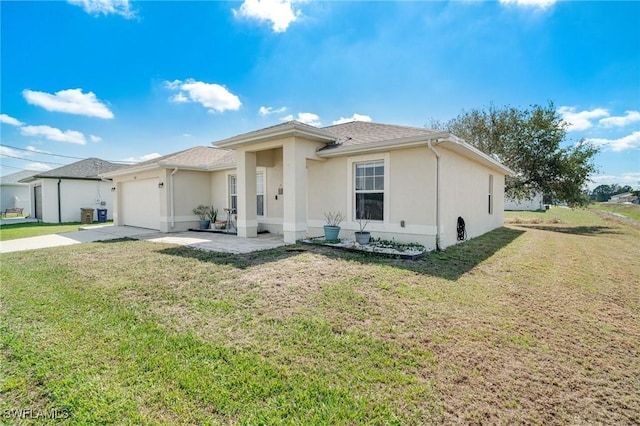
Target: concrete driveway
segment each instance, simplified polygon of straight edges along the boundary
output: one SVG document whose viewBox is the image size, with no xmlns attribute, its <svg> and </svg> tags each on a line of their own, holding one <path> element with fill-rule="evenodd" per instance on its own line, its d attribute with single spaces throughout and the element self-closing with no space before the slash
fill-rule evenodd
<svg viewBox="0 0 640 426">
<path fill-rule="evenodd" d="M 282 235 L 262 234 L 255 238 L 240 238 L 236 236 L 217 233 L 195 232 L 161 233 L 156 230 L 124 226 L 103 225 L 105 226 L 90 226 L 78 231 L 19 239 L 0 242 L 0 253 L 4 253 L 27 250 L 70 245 L 91 242 L 111 240 L 123 238 L 129 238 L 161 243 L 175 244 L 205 250 L 232 253 L 245 253 L 274 248 L 285 245 Z"/>
<path fill-rule="evenodd" d="M 106 226 L 98 226 L 88 227 L 82 230 L 66 233 L 45 235 L 5 241 L 0 241 L 0 253 L 4 253 L 11 252 L 36 249 L 70 245 L 91 242 L 127 238 L 139 239 L 146 235 L 158 235 L 159 231 L 155 230 L 124 226 L 104 225 Z"/>
</svg>

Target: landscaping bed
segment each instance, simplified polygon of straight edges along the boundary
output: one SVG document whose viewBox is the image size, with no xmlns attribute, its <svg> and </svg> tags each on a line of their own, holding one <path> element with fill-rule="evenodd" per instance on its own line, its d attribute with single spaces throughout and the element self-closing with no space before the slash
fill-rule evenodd
<svg viewBox="0 0 640 426">
<path fill-rule="evenodd" d="M 305 239 L 301 241 L 302 244 L 313 245 L 320 245 L 334 248 L 346 251 L 364 253 L 368 253 L 381 256 L 411 260 L 415 260 L 420 258 L 429 252 L 422 245 L 415 243 L 401 243 L 387 240 L 373 239 L 367 245 L 362 245 L 353 240 L 346 239 L 334 241 L 325 239 L 323 237 Z"/>
</svg>

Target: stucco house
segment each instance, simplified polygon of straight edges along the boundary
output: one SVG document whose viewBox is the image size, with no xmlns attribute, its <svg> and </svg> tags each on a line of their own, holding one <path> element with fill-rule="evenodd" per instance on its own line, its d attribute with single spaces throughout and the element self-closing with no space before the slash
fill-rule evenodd
<svg viewBox="0 0 640 426">
<path fill-rule="evenodd" d="M 107 218 L 111 219 L 113 208 L 112 200 L 113 196 L 111 189 L 113 186 L 111 182 L 101 178 L 100 174 L 116 170 L 124 166 L 96 158 L 90 158 L 44 172 L 37 173 L 20 181 L 28 184 L 31 197 L 31 216 L 50 223 L 77 222 L 81 219 L 80 208 L 107 209 Z M 97 214 L 94 210 L 94 221 Z"/>
<path fill-rule="evenodd" d="M 456 243 L 458 217 L 464 218 L 468 237 L 473 238 L 503 225 L 504 177 L 513 172 L 497 161 L 449 133 L 420 128 L 364 122 L 353 122 L 320 128 L 293 121 L 213 142 L 213 147 L 197 147 L 103 174 L 105 178 L 113 179 L 115 190 L 113 223 L 157 229 L 163 232 L 175 232 L 197 227 L 198 219 L 191 211 L 198 204 L 212 205 L 222 212 L 225 207 L 237 209 L 237 237 L 243 238 L 255 237 L 260 230 L 283 235 L 284 242 L 292 243 L 306 236 L 323 236 L 324 212 L 339 211 L 346 216 L 340 236 L 353 238 L 353 231 L 358 230 L 358 218 L 365 216 L 371 218 L 367 228 L 374 237 L 424 244 L 427 248 L 446 247 Z"/>
<path fill-rule="evenodd" d="M 626 192 L 624 193 L 618 194 L 611 196 L 608 202 L 613 203 L 629 203 L 638 204 L 638 197 L 632 193 L 630 192 Z"/>
<path fill-rule="evenodd" d="M 7 209 L 14 208 L 22 208 L 24 214 L 28 214 L 30 210 L 31 205 L 29 185 L 20 181 L 37 173 L 34 171 L 19 171 L 21 172 L 14 173 L 0 177 L 0 211 L 3 212 Z"/>
</svg>

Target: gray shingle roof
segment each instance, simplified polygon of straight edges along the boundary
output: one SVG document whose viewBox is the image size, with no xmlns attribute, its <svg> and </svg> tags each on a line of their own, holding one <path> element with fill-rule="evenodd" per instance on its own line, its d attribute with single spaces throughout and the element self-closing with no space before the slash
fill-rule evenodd
<svg viewBox="0 0 640 426">
<path fill-rule="evenodd" d="M 336 145 L 346 146 L 363 144 L 400 139 L 408 137 L 421 136 L 428 136 L 439 131 L 423 128 L 384 124 L 359 121 L 354 121 L 346 123 L 325 127 L 321 130 L 336 136 Z"/>
<path fill-rule="evenodd" d="M 20 180 L 25 179 L 40 172 L 26 170 L 11 174 L 0 177 L 0 184 L 15 184 L 20 183 Z"/>
<path fill-rule="evenodd" d="M 99 174 L 110 172 L 124 167 L 123 165 L 111 163 L 107 161 L 96 158 L 90 158 L 44 172 L 40 172 L 25 180 L 34 180 L 40 178 L 62 178 L 75 179 L 100 180 Z"/>
<path fill-rule="evenodd" d="M 212 147 L 199 146 L 173 153 L 135 164 L 119 170 L 124 172 L 130 169 L 137 169 L 141 167 L 156 165 L 160 167 L 167 167 L 171 166 L 195 168 L 198 169 L 207 169 L 235 165 L 235 151 Z"/>
</svg>

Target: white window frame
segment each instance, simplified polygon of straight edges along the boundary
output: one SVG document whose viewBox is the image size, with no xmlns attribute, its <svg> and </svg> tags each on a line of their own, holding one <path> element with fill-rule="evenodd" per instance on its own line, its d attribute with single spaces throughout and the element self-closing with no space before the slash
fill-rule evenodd
<svg viewBox="0 0 640 426">
<path fill-rule="evenodd" d="M 267 207 L 267 177 L 266 168 L 262 167 L 258 167 L 256 171 L 256 209 L 258 206 L 257 196 L 262 195 L 263 202 L 262 205 L 264 215 L 258 215 L 256 210 L 257 217 L 266 217 Z M 228 208 L 232 208 L 232 197 L 236 196 L 236 215 L 237 213 L 237 199 L 238 195 L 237 190 L 237 173 L 227 173 L 227 194 Z M 257 183 L 257 179 L 258 175 L 262 176 L 263 185 L 262 189 L 262 193 L 258 192 L 259 190 Z M 235 195 L 231 190 L 231 183 L 232 179 L 235 179 Z"/>
<path fill-rule="evenodd" d="M 265 167 L 258 167 L 256 171 L 256 205 L 258 210 L 259 205 L 257 197 L 262 194 L 262 207 L 263 215 L 259 215 L 256 210 L 257 217 L 263 218 L 267 216 L 267 175 Z M 260 194 L 258 184 L 257 179 L 258 181 L 258 175 L 262 175 L 262 191 Z"/>
<path fill-rule="evenodd" d="M 494 183 L 493 175 L 489 173 L 489 179 L 488 184 L 489 182 L 488 195 L 488 213 L 489 215 L 493 215 L 494 207 L 494 199 L 493 194 L 494 186 L 493 181 Z"/>
<path fill-rule="evenodd" d="M 347 158 L 347 192 L 347 217 L 350 220 L 344 225 L 352 229 L 360 227 L 356 219 L 355 192 L 355 164 L 378 161 L 384 161 L 384 176 L 383 221 L 371 221 L 367 226 L 367 230 L 380 231 L 384 231 L 390 220 L 390 203 L 392 196 L 390 189 L 390 177 L 391 173 L 390 162 L 390 153 L 379 153 L 375 154 L 369 154 L 350 157 Z"/>
<path fill-rule="evenodd" d="M 227 181 L 227 190 L 228 194 L 227 198 L 228 202 L 228 208 L 233 209 L 233 198 L 234 196 L 236 201 L 235 212 L 232 213 L 237 214 L 237 203 L 238 199 L 237 188 L 237 174 L 228 174 Z M 232 180 L 235 180 L 235 191 L 232 191 Z"/>
</svg>

